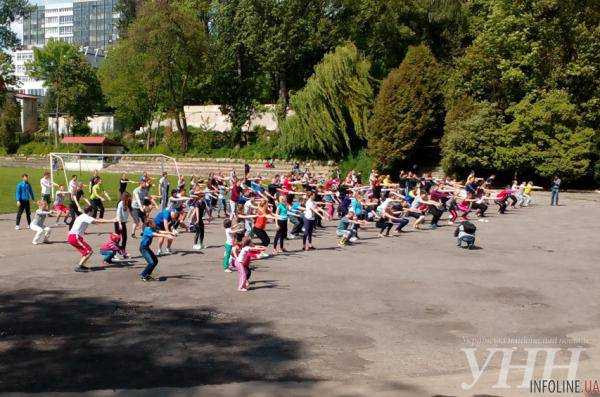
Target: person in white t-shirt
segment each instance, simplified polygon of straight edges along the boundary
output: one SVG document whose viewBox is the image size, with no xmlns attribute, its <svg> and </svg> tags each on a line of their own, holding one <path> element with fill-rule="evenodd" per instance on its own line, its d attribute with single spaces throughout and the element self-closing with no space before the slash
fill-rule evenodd
<svg viewBox="0 0 600 397">
<path fill-rule="evenodd" d="M 315 248 L 312 245 L 312 237 L 314 228 L 315 220 L 315 216 L 325 217 L 325 214 L 323 210 L 321 210 L 313 200 L 314 194 L 313 192 L 308 192 L 306 195 L 306 201 L 304 207 L 304 223 L 303 246 L 305 251 Z"/>
<path fill-rule="evenodd" d="M 51 202 L 52 190 L 53 183 L 50 177 L 50 173 L 46 171 L 43 176 L 40 180 L 41 194 L 43 200 L 44 200 L 49 206 Z"/>
<path fill-rule="evenodd" d="M 84 236 L 87 228 L 90 224 L 97 223 L 112 223 L 116 221 L 116 219 L 104 220 L 106 219 L 96 219 L 91 216 L 94 210 L 92 206 L 89 206 L 84 209 L 84 213 L 78 216 L 75 220 L 69 232 L 67 242 L 80 252 L 81 257 L 77 266 L 75 269 L 76 272 L 85 272 L 89 270 L 89 267 L 85 266 L 85 264 L 93 254 L 93 251 L 89 244 L 85 241 Z"/>
</svg>

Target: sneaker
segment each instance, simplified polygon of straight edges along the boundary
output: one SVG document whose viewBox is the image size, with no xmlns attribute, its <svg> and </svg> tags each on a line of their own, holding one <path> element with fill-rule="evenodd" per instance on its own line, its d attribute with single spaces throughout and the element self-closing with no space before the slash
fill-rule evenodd
<svg viewBox="0 0 600 397">
<path fill-rule="evenodd" d="M 38 242 L 32 242 L 33 245 L 37 245 L 41 243 Z"/>
<path fill-rule="evenodd" d="M 15 228 L 15 230 L 20 230 L 20 226 L 18 225 L 16 225 Z"/>
<path fill-rule="evenodd" d="M 287 239 L 292 240 L 296 238 L 296 236 L 291 234 L 288 234 Z"/>
<path fill-rule="evenodd" d="M 348 240 L 352 243 L 353 243 L 357 241 L 359 239 L 356 237 L 352 237 Z"/>
<path fill-rule="evenodd" d="M 165 248 L 163 252 L 164 252 L 165 255 L 168 255 L 172 254 L 172 253 L 169 248 Z"/>
<path fill-rule="evenodd" d="M 226 273 L 230 273 L 234 272 L 230 269 L 228 268 L 223 270 L 225 271 L 224 272 Z"/>
<path fill-rule="evenodd" d="M 76 272 L 88 272 L 89 270 L 89 268 L 87 266 L 79 265 L 73 270 Z"/>
<path fill-rule="evenodd" d="M 258 259 L 262 259 L 267 258 L 270 256 L 268 253 L 264 252 L 262 253 L 258 256 Z"/>
<path fill-rule="evenodd" d="M 155 280 L 150 276 L 140 276 L 140 280 L 144 282 L 147 282 Z"/>
<path fill-rule="evenodd" d="M 193 245 L 192 249 L 195 250 L 202 250 L 202 248 L 203 248 L 201 244 L 197 244 Z"/>
<path fill-rule="evenodd" d="M 164 254 L 166 252 L 162 251 L 164 250 L 158 249 L 156 253 L 157 256 L 160 256 Z"/>
</svg>

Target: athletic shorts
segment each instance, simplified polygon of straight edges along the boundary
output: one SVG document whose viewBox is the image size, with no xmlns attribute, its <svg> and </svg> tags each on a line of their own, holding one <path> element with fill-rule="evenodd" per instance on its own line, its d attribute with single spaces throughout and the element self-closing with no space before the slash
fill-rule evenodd
<svg viewBox="0 0 600 397">
<path fill-rule="evenodd" d="M 58 204 L 53 206 L 54 210 L 60 213 L 68 213 L 69 211 L 69 209 L 63 204 Z"/>
<path fill-rule="evenodd" d="M 134 208 L 131 212 L 132 217 L 135 223 L 144 222 L 145 222 L 146 218 L 146 214 L 141 209 Z"/>
<path fill-rule="evenodd" d="M 81 256 L 86 256 L 92 252 L 92 249 L 88 243 L 86 242 L 82 236 L 75 234 L 69 234 L 68 237 L 68 243 L 75 248 L 80 252 Z"/>
</svg>

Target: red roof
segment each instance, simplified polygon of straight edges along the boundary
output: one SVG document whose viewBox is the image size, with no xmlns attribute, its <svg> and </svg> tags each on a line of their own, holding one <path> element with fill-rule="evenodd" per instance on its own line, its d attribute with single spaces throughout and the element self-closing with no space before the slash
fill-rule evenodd
<svg viewBox="0 0 600 397">
<path fill-rule="evenodd" d="M 116 142 L 110 140 L 103 136 L 67 136 L 62 138 L 62 143 L 69 144 L 97 145 L 114 146 L 123 146 Z"/>
</svg>

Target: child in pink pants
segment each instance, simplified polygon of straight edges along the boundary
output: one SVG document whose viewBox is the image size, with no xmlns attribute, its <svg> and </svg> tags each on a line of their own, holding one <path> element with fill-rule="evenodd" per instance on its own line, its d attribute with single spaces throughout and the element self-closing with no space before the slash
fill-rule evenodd
<svg viewBox="0 0 600 397">
<path fill-rule="evenodd" d="M 238 275 L 238 291 L 244 292 L 248 291 L 249 285 L 249 279 L 251 275 L 250 262 L 260 256 L 265 251 L 266 247 L 260 246 L 253 246 L 250 236 L 245 236 L 241 243 L 240 249 L 235 259 L 235 264 Z"/>
</svg>

